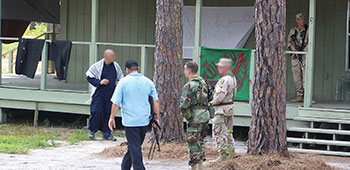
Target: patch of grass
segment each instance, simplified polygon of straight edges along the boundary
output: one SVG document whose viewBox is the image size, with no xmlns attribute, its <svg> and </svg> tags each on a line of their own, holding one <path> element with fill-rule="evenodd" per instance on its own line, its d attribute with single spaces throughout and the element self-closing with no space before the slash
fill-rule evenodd
<svg viewBox="0 0 350 170">
<path fill-rule="evenodd" d="M 30 127 L 23 125 L 0 125 L 0 152 L 5 153 L 22 153 L 20 154 L 26 153 L 31 149 L 50 147 L 58 146 L 57 145 L 53 140 L 57 140 L 59 136 L 59 134 L 53 131 L 47 130 L 40 128 L 36 128 Z"/>
<path fill-rule="evenodd" d="M 80 131 L 77 131 L 68 135 L 67 137 L 67 141 L 71 144 L 76 144 L 81 141 L 85 140 L 89 140 L 88 134 L 87 132 L 83 130 L 78 130 Z"/>
<path fill-rule="evenodd" d="M 116 136 L 121 138 L 125 138 L 126 137 L 124 133 L 117 133 Z"/>
<path fill-rule="evenodd" d="M 0 152 L 5 153 L 18 153 L 22 154 L 26 153 L 31 149 L 53 147 L 58 145 L 54 141 L 47 138 L 49 136 L 45 136 L 35 135 L 36 136 L 26 137 L 4 136 L 0 136 Z"/>
<path fill-rule="evenodd" d="M 46 128 L 42 127 L 36 128 L 28 126 L 23 124 L 23 125 L 6 124 L 4 125 L 0 125 L 0 153 L 23 154 L 28 153 L 29 149 L 34 149 L 59 146 L 55 141 L 59 140 L 63 140 L 68 141 L 69 144 L 75 144 L 79 142 L 84 140 L 88 140 L 88 133 L 83 130 L 70 129 L 60 128 Z"/>
</svg>

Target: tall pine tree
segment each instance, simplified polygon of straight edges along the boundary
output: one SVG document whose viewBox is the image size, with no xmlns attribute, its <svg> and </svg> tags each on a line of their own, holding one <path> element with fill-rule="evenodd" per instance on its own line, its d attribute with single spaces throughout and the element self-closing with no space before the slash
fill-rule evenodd
<svg viewBox="0 0 350 170">
<path fill-rule="evenodd" d="M 286 126 L 286 86 L 285 82 L 286 72 L 285 43 L 285 38 L 286 4 L 286 0 L 255 0 L 255 16 L 256 18 L 255 33 L 256 38 L 255 73 L 256 71 L 253 88 L 252 117 L 249 134 L 248 149 L 248 153 L 256 155 L 271 153 L 281 153 L 285 156 L 288 156 Z"/>
<path fill-rule="evenodd" d="M 182 92 L 183 80 L 182 50 L 183 40 L 183 25 L 182 20 L 183 0 L 156 0 L 156 33 L 155 31 L 156 38 L 155 47 L 155 68 L 154 79 L 157 89 L 160 101 L 161 109 L 161 120 L 162 130 L 160 136 L 161 140 L 165 142 L 183 142 L 185 137 L 183 126 L 183 118 L 180 113 L 179 104 L 180 97 Z"/>
</svg>

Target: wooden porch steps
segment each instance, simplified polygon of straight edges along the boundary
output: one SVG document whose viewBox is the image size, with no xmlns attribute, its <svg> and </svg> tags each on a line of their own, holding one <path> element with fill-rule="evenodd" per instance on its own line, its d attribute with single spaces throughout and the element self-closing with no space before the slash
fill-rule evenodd
<svg viewBox="0 0 350 170">
<path fill-rule="evenodd" d="M 314 118 L 312 117 L 297 117 L 293 119 L 295 120 L 302 121 L 311 122 L 315 122 L 328 123 L 343 124 L 350 124 L 350 120 L 348 119 L 329 119 L 329 118 L 327 119 L 315 117 Z"/>
<path fill-rule="evenodd" d="M 291 127 L 293 128 L 289 128 L 288 131 L 299 132 L 317 133 L 323 134 L 327 134 L 342 135 L 350 135 L 350 131 L 348 130 L 340 130 L 328 129 L 312 128 L 307 128 Z"/>
<path fill-rule="evenodd" d="M 350 119 L 334 119 L 315 117 L 297 117 L 293 120 L 301 121 L 309 123 L 309 128 L 301 127 L 292 127 L 288 128 L 288 132 L 295 132 L 293 137 L 288 137 L 287 140 L 290 146 L 289 150 L 291 151 L 303 153 L 313 153 L 325 155 L 344 156 L 350 156 L 350 152 L 344 149 L 350 150 L 350 130 L 348 129 L 350 124 Z M 321 124 L 328 125 L 333 125 L 331 126 L 321 126 Z M 330 127 L 328 128 L 320 128 L 322 127 Z M 301 133 L 303 134 L 300 138 Z M 337 129 L 333 129 L 337 127 Z"/>
<path fill-rule="evenodd" d="M 350 146 L 350 142 L 344 141 L 336 141 L 330 140 L 314 139 L 297 138 L 293 138 L 289 137 L 287 139 L 288 142 L 293 143 L 298 143 L 313 144 L 334 146 Z"/>
<path fill-rule="evenodd" d="M 288 148 L 288 150 L 292 152 L 307 153 L 311 153 L 325 155 L 335 156 L 333 155 L 339 156 L 343 156 L 350 157 L 350 153 L 346 152 L 332 151 L 318 150 L 310 149 L 306 149 L 292 148 Z"/>
</svg>

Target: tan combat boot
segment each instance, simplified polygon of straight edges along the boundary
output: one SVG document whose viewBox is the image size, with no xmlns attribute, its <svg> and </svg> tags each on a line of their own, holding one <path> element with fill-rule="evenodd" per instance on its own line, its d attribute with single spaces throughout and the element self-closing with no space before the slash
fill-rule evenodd
<svg viewBox="0 0 350 170">
<path fill-rule="evenodd" d="M 228 155 L 227 154 L 223 154 L 223 153 L 219 155 L 220 156 L 215 159 L 208 162 L 213 163 L 214 163 L 214 162 L 226 160 L 228 157 Z"/>
<path fill-rule="evenodd" d="M 198 168 L 198 164 L 194 164 L 196 165 L 191 165 L 191 170 L 197 170 Z"/>
<path fill-rule="evenodd" d="M 216 158 L 217 159 L 211 160 L 208 162 L 210 163 L 214 163 L 221 160 L 220 156 Z"/>
<path fill-rule="evenodd" d="M 304 102 L 304 98 L 300 96 L 296 97 L 298 98 L 292 100 L 292 103 L 295 103 Z"/>
<path fill-rule="evenodd" d="M 196 165 L 198 165 L 197 170 L 203 170 L 203 160 L 202 160 Z"/>
<path fill-rule="evenodd" d="M 304 102 L 304 98 L 299 96 L 300 97 L 296 97 L 298 98 L 292 100 L 292 103 L 295 103 Z M 316 104 L 317 102 L 313 100 L 312 99 L 312 104 Z"/>
</svg>

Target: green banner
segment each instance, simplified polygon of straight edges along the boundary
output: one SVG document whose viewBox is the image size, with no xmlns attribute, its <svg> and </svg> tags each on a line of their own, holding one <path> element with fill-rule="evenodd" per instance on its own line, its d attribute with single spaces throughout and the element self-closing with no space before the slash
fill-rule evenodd
<svg viewBox="0 0 350 170">
<path fill-rule="evenodd" d="M 237 93 L 235 96 L 235 100 L 249 100 L 249 85 L 250 65 L 251 49 L 219 49 L 203 47 L 201 48 L 200 65 L 201 65 L 200 70 L 200 74 L 209 84 L 213 86 L 219 80 L 220 76 L 218 73 L 217 68 L 215 64 L 219 62 L 220 58 L 228 58 L 233 60 L 232 69 L 232 73 L 236 76 L 237 84 Z"/>
</svg>

